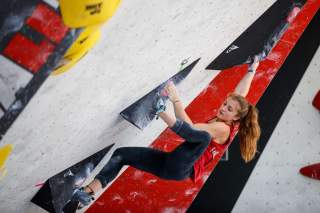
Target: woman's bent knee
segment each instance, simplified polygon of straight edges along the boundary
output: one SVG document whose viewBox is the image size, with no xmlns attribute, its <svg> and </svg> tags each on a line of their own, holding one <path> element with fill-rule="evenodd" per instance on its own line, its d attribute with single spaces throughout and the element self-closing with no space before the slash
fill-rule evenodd
<svg viewBox="0 0 320 213">
<path fill-rule="evenodd" d="M 183 124 L 183 121 L 179 119 L 176 119 L 176 121 L 174 125 L 170 128 L 171 130 L 178 134 Z"/>
</svg>

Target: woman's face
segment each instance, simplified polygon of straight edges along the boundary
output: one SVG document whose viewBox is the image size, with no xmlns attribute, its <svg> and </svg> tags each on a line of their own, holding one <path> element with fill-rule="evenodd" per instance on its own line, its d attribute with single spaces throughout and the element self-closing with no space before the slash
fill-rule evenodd
<svg viewBox="0 0 320 213">
<path fill-rule="evenodd" d="M 238 101 L 234 100 L 230 97 L 228 97 L 220 107 L 218 110 L 217 115 L 218 118 L 224 121 L 235 121 L 239 119 L 239 116 L 237 115 L 240 108 L 240 103 L 239 105 Z"/>
</svg>

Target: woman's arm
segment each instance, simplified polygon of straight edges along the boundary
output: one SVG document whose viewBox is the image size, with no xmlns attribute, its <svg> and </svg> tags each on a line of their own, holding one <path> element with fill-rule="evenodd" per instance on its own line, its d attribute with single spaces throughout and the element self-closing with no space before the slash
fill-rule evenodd
<svg viewBox="0 0 320 213">
<path fill-rule="evenodd" d="M 195 128 L 206 131 L 214 138 L 223 138 L 223 136 L 229 134 L 229 129 L 225 125 L 220 122 L 211 123 L 211 124 L 204 123 L 200 123 L 194 124 L 190 118 L 185 111 L 182 101 L 181 101 L 177 90 L 173 82 L 169 82 L 166 86 L 164 90 L 173 104 L 176 118 L 177 118 L 186 122 Z M 238 84 L 234 92 L 244 97 L 247 95 L 252 81 L 256 70 L 259 64 L 258 57 L 256 56 L 253 63 L 249 67 L 248 72 L 241 80 Z"/>
<path fill-rule="evenodd" d="M 183 103 L 181 101 L 176 88 L 172 82 L 168 82 L 170 83 L 165 87 L 165 91 L 168 96 L 170 100 L 173 104 L 176 118 L 177 118 L 184 121 L 190 125 L 192 127 L 196 129 L 205 131 L 209 133 L 213 139 L 215 139 L 218 143 L 221 141 L 225 141 L 220 139 L 226 138 L 224 137 L 229 134 L 229 129 L 224 123 L 220 122 L 216 122 L 208 124 L 209 123 L 195 123 L 195 125 L 187 114 L 184 109 Z M 161 114 L 162 118 L 165 119 L 164 114 Z"/>
<path fill-rule="evenodd" d="M 176 117 L 188 123 L 189 123 L 192 127 L 193 123 L 190 118 L 187 114 L 184 109 L 183 102 L 182 104 L 181 100 L 177 100 L 179 101 L 172 102 L 174 106 L 174 110 Z"/>
<path fill-rule="evenodd" d="M 181 101 L 177 90 L 173 83 L 174 82 L 169 82 L 165 88 L 165 92 L 169 95 L 168 96 L 174 107 L 175 116 L 181 120 L 182 120 L 193 126 L 193 123 L 190 118 L 185 111 L 184 108 L 182 101 Z"/>
<path fill-rule="evenodd" d="M 234 92 L 244 97 L 246 97 L 249 91 L 251 83 L 255 74 L 255 72 L 259 64 L 258 57 L 256 56 L 253 63 L 250 65 L 248 71 L 238 84 Z"/>
<path fill-rule="evenodd" d="M 175 116 L 180 119 L 190 124 L 190 125 L 194 125 L 192 121 L 185 111 L 184 108 L 182 101 L 181 101 L 177 90 L 173 83 L 174 82 L 169 82 L 167 86 L 165 87 L 165 91 L 168 95 L 169 98 L 173 104 L 174 108 Z M 247 73 L 241 80 L 238 84 L 234 92 L 244 97 L 246 97 L 249 91 L 251 83 L 255 74 L 255 72 L 259 64 L 258 57 L 256 56 L 253 63 L 250 65 Z"/>
</svg>

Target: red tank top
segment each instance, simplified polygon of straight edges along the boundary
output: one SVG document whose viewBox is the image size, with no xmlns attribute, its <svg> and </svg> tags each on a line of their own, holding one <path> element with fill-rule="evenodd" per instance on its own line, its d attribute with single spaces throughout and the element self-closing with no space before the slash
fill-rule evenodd
<svg viewBox="0 0 320 213">
<path fill-rule="evenodd" d="M 229 144 L 231 143 L 235 136 L 239 128 L 239 124 L 234 124 L 230 126 L 230 132 L 228 140 L 223 144 L 219 144 L 212 140 L 211 141 L 209 145 L 205 151 L 197 161 L 195 162 L 194 167 L 193 181 L 196 182 L 201 179 L 205 170 L 205 166 L 210 162 L 215 159 L 218 161 L 222 156 Z"/>
</svg>

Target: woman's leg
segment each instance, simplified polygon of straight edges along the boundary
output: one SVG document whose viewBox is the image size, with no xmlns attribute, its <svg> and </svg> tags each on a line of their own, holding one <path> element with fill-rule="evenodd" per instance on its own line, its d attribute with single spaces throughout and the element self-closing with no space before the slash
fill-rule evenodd
<svg viewBox="0 0 320 213">
<path fill-rule="evenodd" d="M 198 159 L 211 141 L 210 135 L 206 132 L 193 129 L 189 124 L 180 120 L 177 120 L 171 128 L 179 135 L 187 140 L 187 141 L 176 148 L 173 152 L 169 153 L 150 148 L 140 147 L 125 147 L 116 149 L 109 161 L 95 178 L 88 186 L 84 188 L 85 194 L 81 193 L 81 191 L 75 195 L 75 199 L 79 201 L 84 205 L 88 205 L 90 201 L 90 197 L 85 193 L 93 193 L 97 192 L 103 188 L 116 177 L 123 165 L 128 165 L 155 175 L 161 178 L 175 180 L 181 180 L 191 175 L 194 162 Z"/>
<path fill-rule="evenodd" d="M 211 141 L 211 137 L 209 133 L 205 131 L 195 129 L 186 122 L 177 119 L 176 123 L 171 128 L 173 131 L 186 140 L 185 142 L 180 145 L 168 155 L 167 160 L 167 169 L 170 173 L 170 171 L 180 171 L 181 177 L 185 174 L 189 174 L 190 169 L 193 169 L 194 164 L 201 156 L 207 148 Z"/>
<path fill-rule="evenodd" d="M 194 129 L 190 124 L 184 121 L 175 118 L 175 116 L 171 115 L 166 112 L 160 112 L 159 116 L 174 132 L 186 140 L 185 142 L 181 144 L 174 150 L 167 155 L 166 162 L 166 169 L 169 174 L 175 174 L 174 178 L 177 180 L 183 179 L 191 174 L 193 170 L 193 166 L 195 161 L 201 156 L 208 146 L 210 144 L 211 138 L 210 134 L 206 131 Z"/>
<path fill-rule="evenodd" d="M 151 148 L 139 147 L 125 147 L 116 149 L 109 161 L 91 183 L 84 190 L 89 193 L 93 191 L 93 193 L 98 191 L 104 187 L 117 176 L 118 173 L 124 165 L 128 165 L 156 175 L 160 177 L 165 175 L 163 174 L 165 170 L 163 167 L 165 162 L 165 155 L 169 155 L 167 153 L 157 150 Z M 211 140 L 211 136 L 205 131 L 195 129 L 188 123 L 175 118 L 175 116 L 171 115 L 166 112 L 160 112 L 159 116 L 173 131 L 183 138 L 188 142 L 195 143 L 202 143 L 205 147 L 201 146 L 196 148 L 191 148 L 188 152 L 192 153 L 192 149 L 198 153 L 199 153 L 199 147 L 201 151 L 208 145 Z M 178 148 L 175 153 L 175 157 L 174 157 L 177 162 L 183 158 L 178 157 L 183 151 Z"/>
<path fill-rule="evenodd" d="M 167 153 L 155 149 L 144 147 L 124 147 L 116 149 L 108 163 L 107 163 L 95 178 L 93 185 L 98 185 L 98 188 L 103 188 L 111 181 L 115 178 L 121 169 L 124 165 L 128 165 L 141 170 L 151 173 L 160 177 L 163 176 L 163 168 L 165 160 L 164 160 Z M 97 184 L 97 181 L 99 181 L 101 185 Z"/>
<path fill-rule="evenodd" d="M 153 174 L 161 178 L 166 178 L 165 165 L 166 160 L 165 159 L 168 153 L 158 150 L 150 148 L 140 147 L 123 147 L 115 150 L 112 156 L 108 162 L 98 174 L 92 182 L 82 189 L 75 190 L 74 194 L 72 199 L 80 202 L 84 206 L 89 204 L 92 199 L 92 195 L 99 191 L 103 188 L 111 181 L 115 178 L 121 169 L 124 165 L 128 165 L 136 168 Z"/>
</svg>

